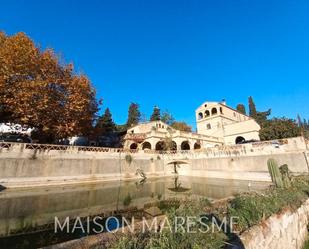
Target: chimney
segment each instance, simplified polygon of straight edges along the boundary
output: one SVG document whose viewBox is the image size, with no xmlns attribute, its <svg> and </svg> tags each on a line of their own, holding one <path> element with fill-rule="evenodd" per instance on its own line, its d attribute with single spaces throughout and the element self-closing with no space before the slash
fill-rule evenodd
<svg viewBox="0 0 309 249">
<path fill-rule="evenodd" d="M 226 100 L 224 99 L 222 99 L 221 104 L 226 105 Z"/>
</svg>

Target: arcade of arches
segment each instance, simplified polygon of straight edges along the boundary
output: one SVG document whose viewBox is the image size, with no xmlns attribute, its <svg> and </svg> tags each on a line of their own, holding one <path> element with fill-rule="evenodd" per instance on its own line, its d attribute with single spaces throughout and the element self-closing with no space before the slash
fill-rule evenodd
<svg viewBox="0 0 309 249">
<path fill-rule="evenodd" d="M 144 150 L 147 149 L 151 150 L 152 148 L 151 149 L 151 144 L 150 143 L 146 141 L 146 143 L 145 141 L 142 145 L 142 149 Z"/>
<path fill-rule="evenodd" d="M 146 141 L 140 144 L 136 143 L 135 142 L 130 145 L 130 149 L 139 149 L 139 148 L 143 150 L 159 150 L 157 151 L 164 150 L 168 150 L 175 151 L 179 149 L 182 150 L 188 150 L 192 149 L 196 150 L 201 149 L 201 145 L 200 142 L 194 142 L 191 143 L 187 140 L 183 141 L 177 145 L 177 144 L 174 140 L 173 142 L 172 140 L 170 145 L 167 145 L 165 141 L 161 140 L 153 144 L 149 143 L 151 142 Z"/>
</svg>

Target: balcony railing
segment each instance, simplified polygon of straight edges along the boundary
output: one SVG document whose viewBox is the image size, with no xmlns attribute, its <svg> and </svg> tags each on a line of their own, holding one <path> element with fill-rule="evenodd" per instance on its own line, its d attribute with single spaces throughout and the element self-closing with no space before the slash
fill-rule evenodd
<svg viewBox="0 0 309 249">
<path fill-rule="evenodd" d="M 101 152 L 108 152 L 119 153 L 124 152 L 135 153 L 139 151 L 137 150 L 130 149 L 116 148 L 102 147 L 82 146 L 61 145 L 51 144 L 35 144 L 25 143 L 5 142 L 0 142 L 0 149 L 9 149 L 16 146 L 26 149 L 30 150 L 49 151 L 73 151 L 75 150 L 80 151 Z"/>
</svg>

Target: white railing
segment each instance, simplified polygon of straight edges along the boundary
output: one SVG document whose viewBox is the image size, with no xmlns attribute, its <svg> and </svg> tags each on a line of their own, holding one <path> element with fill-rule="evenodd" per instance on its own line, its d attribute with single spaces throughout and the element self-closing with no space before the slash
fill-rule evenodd
<svg viewBox="0 0 309 249">
<path fill-rule="evenodd" d="M 75 151 L 92 152 L 115 153 L 142 153 L 151 154 L 178 155 L 200 155 L 202 154 L 208 156 L 226 156 L 245 155 L 275 151 L 284 150 L 285 146 L 289 144 L 289 139 L 281 139 L 272 141 L 258 142 L 249 144 L 222 146 L 213 147 L 209 148 L 204 148 L 196 150 L 171 150 L 167 151 L 145 150 L 133 149 L 115 148 L 103 147 L 81 146 L 64 145 L 52 144 L 38 144 L 26 143 L 4 142 L 0 142 L 0 150 L 4 149 L 8 149 L 16 147 L 23 149 L 31 150 L 48 151 L 66 151 L 70 152 Z"/>
<path fill-rule="evenodd" d="M 74 150 L 81 151 L 102 152 L 108 152 L 119 153 L 124 152 L 135 153 L 139 151 L 137 150 L 130 149 L 116 148 L 102 147 L 82 146 L 61 145 L 55 144 L 41 144 L 25 143 L 5 142 L 0 142 L 0 149 L 9 149 L 12 147 L 16 146 L 20 147 L 24 149 L 35 150 L 49 151 L 53 150 L 60 151 L 70 151 Z"/>
</svg>

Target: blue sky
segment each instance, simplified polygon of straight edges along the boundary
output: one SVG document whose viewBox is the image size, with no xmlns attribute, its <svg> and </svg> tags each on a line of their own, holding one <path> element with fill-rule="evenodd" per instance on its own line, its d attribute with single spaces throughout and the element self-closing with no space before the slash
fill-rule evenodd
<svg viewBox="0 0 309 249">
<path fill-rule="evenodd" d="M 23 1 L 5 1 L 1 2 L 0 28 L 10 35 L 23 30 L 43 48 L 52 47 L 68 62 L 74 62 L 76 69 L 88 75 L 97 91 L 97 96 L 103 98 L 103 108 L 109 107 L 117 124 L 126 122 L 128 105 L 132 101 L 140 104 L 142 112 L 149 116 L 155 104 L 163 110 L 168 109 L 177 119 L 186 121 L 195 127 L 194 111 L 204 101 L 219 101 L 224 98 L 228 105 L 235 107 L 237 103 L 247 103 L 248 96 L 253 95 L 258 110 L 265 110 L 271 107 L 273 116 L 286 116 L 295 118 L 298 113 L 309 119 L 309 1 L 232 0 L 198 1 L 191 0 L 183 1 L 99 1 L 54 1 Z"/>
</svg>

